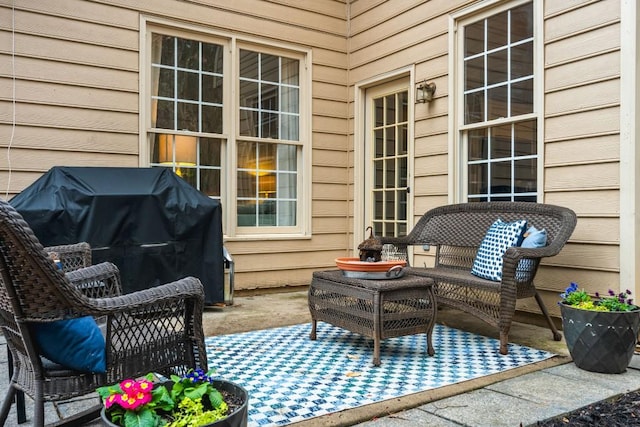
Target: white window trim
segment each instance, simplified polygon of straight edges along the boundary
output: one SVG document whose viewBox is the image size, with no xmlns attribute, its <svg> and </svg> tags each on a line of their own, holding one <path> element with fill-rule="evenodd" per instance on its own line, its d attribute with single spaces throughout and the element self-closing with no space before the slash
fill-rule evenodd
<svg viewBox="0 0 640 427">
<path fill-rule="evenodd" d="M 182 36 L 191 34 L 198 39 L 223 45 L 225 49 L 224 75 L 231 78 L 224 78 L 223 104 L 227 110 L 223 116 L 223 132 L 220 136 L 228 142 L 222 150 L 221 201 L 223 208 L 223 229 L 226 233 L 225 240 L 275 240 L 306 239 L 311 238 L 312 210 L 312 126 L 312 101 L 311 97 L 312 77 L 310 66 L 312 62 L 312 50 L 307 48 L 264 40 L 254 37 L 241 37 L 230 32 L 213 31 L 209 28 L 170 20 L 163 18 L 140 15 L 139 88 L 139 167 L 149 167 L 150 163 L 147 132 L 149 128 L 151 109 L 151 100 L 148 94 L 151 79 L 149 63 L 150 64 L 151 41 L 148 35 L 155 31 Z M 236 60 L 240 48 L 252 49 L 281 56 L 293 57 L 301 61 L 300 89 L 299 140 L 296 144 L 302 146 L 302 157 L 299 161 L 297 227 L 238 227 L 236 216 L 236 143 L 239 136 L 237 124 L 239 111 L 236 99 L 238 91 L 237 67 Z M 288 140 L 281 143 L 293 143 Z"/>
<path fill-rule="evenodd" d="M 463 136 L 464 132 L 475 127 L 485 127 L 488 123 L 493 126 L 512 119 L 499 119 L 479 124 L 464 125 L 464 101 L 462 96 L 464 81 L 461 54 L 463 47 L 463 39 L 461 35 L 461 30 L 464 25 L 506 10 L 514 8 L 526 3 L 533 2 L 534 37 L 534 112 L 520 117 L 531 119 L 537 119 L 537 152 L 538 159 L 537 178 L 537 200 L 542 203 L 544 196 L 544 49 L 543 2 L 539 0 L 514 0 L 505 2 L 504 0 L 485 0 L 470 6 L 450 15 L 449 20 L 449 68 L 450 72 L 448 105 L 450 113 L 448 121 L 449 135 L 449 167 L 450 173 L 448 178 L 448 203 L 465 202 L 468 195 L 466 189 L 467 173 L 466 153 L 463 149 L 466 145 Z"/>
</svg>

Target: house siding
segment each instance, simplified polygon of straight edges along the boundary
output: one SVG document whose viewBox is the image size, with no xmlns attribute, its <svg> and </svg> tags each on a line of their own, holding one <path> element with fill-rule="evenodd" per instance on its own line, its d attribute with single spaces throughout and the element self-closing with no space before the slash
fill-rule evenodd
<svg viewBox="0 0 640 427">
<path fill-rule="evenodd" d="M 13 99 L 12 38 L 15 34 L 15 72 L 16 128 L 12 145 L 9 196 L 18 193 L 53 165 L 126 166 L 144 165 L 139 146 L 139 48 L 140 16 L 156 17 L 250 40 L 292 45 L 312 51 L 312 171 L 311 211 L 312 235 L 309 239 L 233 240 L 226 243 L 236 262 L 236 288 L 240 290 L 307 285 L 313 270 L 334 267 L 334 258 L 353 253 L 364 232 L 354 228 L 362 208 L 357 206 L 358 105 L 357 85 L 386 78 L 397 70 L 412 81 L 429 80 L 437 84 L 434 102 L 411 105 L 413 117 L 412 209 L 409 227 L 427 210 L 454 201 L 452 137 L 449 91 L 452 86 L 450 15 L 473 5 L 499 3 L 470 0 L 352 0 L 297 1 L 153 0 L 137 1 L 59 0 L 55 2 L 15 1 L 15 32 L 11 29 L 13 1 L 0 0 L 0 144 L 6 148 L 11 132 Z M 578 226 L 562 254 L 544 261 L 536 282 L 549 309 L 556 315 L 557 293 L 574 280 L 591 292 L 619 289 L 621 256 L 620 245 L 621 127 L 621 0 L 548 0 L 543 2 L 543 32 L 542 99 L 543 135 L 541 201 L 571 207 L 578 215 Z M 7 186 L 9 165 L 6 156 L 0 156 L 0 190 Z M 417 247 L 414 265 L 431 264 L 433 256 Z M 522 311 L 539 312 L 534 300 L 518 303 Z"/>
</svg>

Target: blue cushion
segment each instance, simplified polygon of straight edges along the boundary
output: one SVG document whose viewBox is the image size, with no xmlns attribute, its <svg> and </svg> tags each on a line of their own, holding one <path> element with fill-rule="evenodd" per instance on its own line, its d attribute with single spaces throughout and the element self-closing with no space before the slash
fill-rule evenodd
<svg viewBox="0 0 640 427">
<path fill-rule="evenodd" d="M 489 228 L 477 252 L 472 268 L 471 273 L 479 277 L 495 281 L 501 281 L 502 277 L 503 256 L 507 249 L 513 246 L 517 246 L 521 243 L 526 226 L 526 220 L 521 220 L 507 223 L 498 218 Z"/>
<path fill-rule="evenodd" d="M 520 246 L 524 248 L 540 248 L 546 246 L 547 242 L 547 233 L 545 229 L 538 230 L 534 226 L 530 226 L 527 230 L 524 235 L 524 239 Z M 533 267 L 533 260 L 529 259 L 522 259 L 519 263 L 517 270 L 531 271 Z"/>
<path fill-rule="evenodd" d="M 105 373 L 106 369 L 105 341 L 98 326 L 93 317 L 87 316 L 81 318 L 61 320 L 47 323 L 34 323 L 31 328 L 42 355 L 51 361 L 70 369 L 84 372 Z"/>
<path fill-rule="evenodd" d="M 524 248 L 538 248 L 546 246 L 547 240 L 547 233 L 545 229 L 538 230 L 534 226 L 530 226 L 527 230 L 524 235 L 524 239 L 520 246 Z"/>
</svg>

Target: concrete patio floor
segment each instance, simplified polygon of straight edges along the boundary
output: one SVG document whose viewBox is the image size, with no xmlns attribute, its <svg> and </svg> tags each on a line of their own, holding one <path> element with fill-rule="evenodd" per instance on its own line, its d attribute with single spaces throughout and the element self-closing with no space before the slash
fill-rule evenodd
<svg viewBox="0 0 640 427">
<path fill-rule="evenodd" d="M 591 374 L 578 370 L 571 362 L 564 341 L 556 342 L 552 340 L 550 331 L 545 327 L 515 322 L 512 327 L 510 337 L 511 342 L 549 351 L 559 355 L 549 360 L 481 378 L 373 404 L 292 424 L 297 427 L 340 426 L 356 425 L 360 423 L 385 426 L 440 425 L 467 425 L 478 426 L 491 424 L 474 421 L 450 424 L 445 418 L 429 422 L 424 421 L 430 407 L 442 399 L 460 398 L 472 396 L 476 393 L 485 394 L 495 388 L 498 393 L 510 393 L 502 390 L 500 385 L 521 380 L 535 374 L 534 381 L 542 375 L 542 381 L 550 369 L 562 369 L 561 375 L 589 376 Z M 310 322 L 306 289 L 289 292 L 236 296 L 233 306 L 206 308 L 203 319 L 205 334 L 209 336 L 242 332 Z M 496 338 L 498 334 L 481 321 L 455 310 L 439 309 L 437 321 L 448 326 Z M 623 388 L 611 390 L 604 386 L 597 388 L 608 392 L 594 392 L 591 401 L 589 395 L 583 397 L 590 403 L 628 390 L 640 388 L 640 372 L 629 368 L 630 373 L 610 378 L 611 382 L 619 381 Z M 0 353 L 0 390 L 6 390 L 6 348 L 1 348 Z M 79 405 L 87 405 L 86 400 L 59 406 L 63 414 L 77 409 Z M 56 421 L 56 414 L 52 406 L 47 411 L 47 422 Z M 14 406 L 6 426 L 17 426 Z M 557 400 L 563 398 L 563 391 L 554 386 L 548 391 L 558 394 Z M 27 418 L 31 418 L 32 410 L 31 401 L 27 397 Z M 594 374 L 599 381 L 607 381 L 606 375 Z M 101 425 L 97 420 L 86 425 L 96 426 Z M 467 402 L 462 404 L 471 407 L 473 402 Z M 409 408 L 422 408 L 417 412 Z M 557 410 L 548 416 L 558 415 Z M 586 390 L 587 395 L 593 391 Z M 566 368 L 558 366 L 566 364 Z"/>
</svg>

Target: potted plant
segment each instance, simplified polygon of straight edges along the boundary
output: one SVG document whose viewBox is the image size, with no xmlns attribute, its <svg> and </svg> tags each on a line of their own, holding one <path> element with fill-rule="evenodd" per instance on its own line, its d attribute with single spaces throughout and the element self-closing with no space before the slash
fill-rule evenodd
<svg viewBox="0 0 640 427">
<path fill-rule="evenodd" d="M 192 427 L 205 426 L 228 427 L 246 427 L 248 418 L 248 394 L 245 389 L 231 382 L 215 379 L 211 376 L 212 372 L 205 373 L 201 370 L 194 370 L 183 376 L 172 375 L 170 381 L 154 382 L 155 376 L 152 372 L 141 379 L 127 379 L 117 384 L 101 387 L 96 390 L 104 404 L 101 414 L 104 424 L 113 427 Z"/>
<path fill-rule="evenodd" d="M 607 373 L 621 373 L 625 371 L 631 360 L 636 346 L 640 324 L 640 308 L 633 304 L 630 290 L 616 294 L 613 290 L 609 290 L 609 295 L 601 297 L 597 292 L 594 301 L 584 289 L 579 289 L 577 283 L 572 283 L 560 296 L 562 300 L 559 304 L 561 310 L 563 329 L 567 346 L 575 364 L 582 369 L 594 372 Z"/>
</svg>

